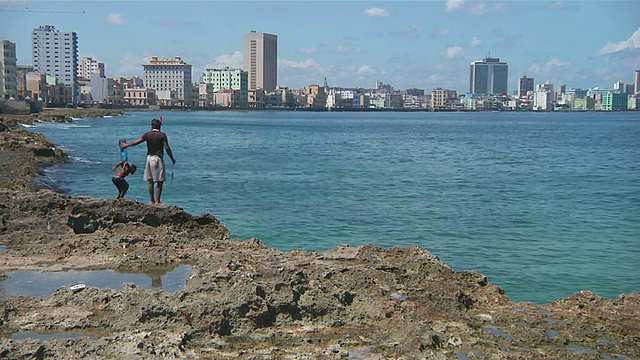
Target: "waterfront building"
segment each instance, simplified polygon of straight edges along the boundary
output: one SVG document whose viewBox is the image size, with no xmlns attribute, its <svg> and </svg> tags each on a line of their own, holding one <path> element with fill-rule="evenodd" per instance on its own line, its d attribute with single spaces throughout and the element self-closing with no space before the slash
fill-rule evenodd
<svg viewBox="0 0 640 360">
<path fill-rule="evenodd" d="M 583 98 L 587 97 L 588 90 L 584 89 L 576 88 L 578 89 L 573 88 L 566 90 L 566 95 L 570 95 L 573 94 L 575 99 Z"/>
<path fill-rule="evenodd" d="M 78 95 L 78 40 L 76 32 L 61 32 L 51 25 L 41 25 L 39 28 L 32 31 L 32 43 L 33 65 L 36 71 L 44 72 L 49 76 L 57 78 L 60 83 L 70 88 L 68 92 L 64 90 L 64 93 L 71 93 L 71 102 L 76 103 Z M 53 99 L 59 99 L 68 98 L 65 96 L 61 96 L 57 90 L 54 94 Z"/>
<path fill-rule="evenodd" d="M 565 84 L 562 84 L 555 88 L 554 95 L 554 101 L 557 103 L 566 93 L 567 89 Z"/>
<path fill-rule="evenodd" d="M 524 75 L 519 79 L 518 86 L 518 91 L 517 95 L 520 99 L 527 96 L 529 92 L 533 92 L 534 88 L 534 78 L 530 78 L 525 75 Z"/>
<path fill-rule="evenodd" d="M 16 82 L 17 88 L 17 95 L 16 99 L 20 100 L 24 100 L 26 97 L 33 98 L 33 96 L 27 89 L 27 81 L 26 77 L 27 73 L 34 71 L 33 67 L 29 65 L 17 65 L 16 75 L 17 84 Z"/>
<path fill-rule="evenodd" d="M 595 108 L 595 102 L 594 98 L 590 97 L 584 97 L 582 98 L 576 98 L 573 105 L 572 109 L 575 110 L 579 110 L 583 111 L 588 110 L 594 110 Z"/>
<path fill-rule="evenodd" d="M 251 90 L 251 88 L 248 92 L 248 106 L 251 108 L 263 108 L 264 106 L 264 102 L 265 92 L 263 89 L 259 89 Z"/>
<path fill-rule="evenodd" d="M 25 94 L 30 94 L 30 97 L 34 100 L 42 101 L 44 105 L 49 103 L 47 77 L 44 72 L 30 71 L 25 74 Z"/>
<path fill-rule="evenodd" d="M 554 110 L 554 98 L 555 100 L 553 85 L 548 81 L 543 84 L 539 84 L 536 88 L 536 90 L 534 93 L 534 99 L 533 110 L 540 111 L 549 111 Z"/>
<path fill-rule="evenodd" d="M 213 68 L 208 68 L 203 71 L 202 79 L 202 83 L 212 86 L 200 86 L 199 91 L 201 100 L 203 96 L 202 90 L 207 92 L 204 94 L 207 99 L 216 97 L 212 95 L 210 97 L 208 92 L 214 93 L 221 91 L 225 91 L 225 95 L 221 97 L 225 104 L 234 104 L 230 107 L 239 107 L 244 108 L 248 107 L 248 72 L 240 69 L 233 69 L 227 67 L 219 69 Z"/>
<path fill-rule="evenodd" d="M 136 106 L 152 105 L 156 105 L 156 94 L 154 89 L 140 88 L 123 88 L 123 103 Z"/>
<path fill-rule="evenodd" d="M 81 61 L 79 62 L 78 67 L 78 78 L 83 79 L 90 79 L 92 74 L 97 74 L 102 77 L 105 77 L 105 67 L 104 63 L 100 62 L 89 57 L 83 57 Z"/>
<path fill-rule="evenodd" d="M 312 84 L 305 88 L 306 99 L 306 103 L 305 107 L 318 109 L 327 107 L 327 97 L 328 95 L 325 91 L 325 87 L 316 84 Z"/>
<path fill-rule="evenodd" d="M 17 82 L 17 67 L 16 44 L 8 40 L 2 40 L 0 50 L 0 99 L 18 99 Z"/>
<path fill-rule="evenodd" d="M 411 88 L 406 90 L 406 95 L 416 97 L 424 97 L 425 94 L 424 89 Z"/>
<path fill-rule="evenodd" d="M 109 94 L 108 83 L 109 83 L 107 78 L 98 74 L 91 74 L 90 77 L 91 95 L 92 95 L 91 99 L 93 103 L 108 103 L 108 92 Z"/>
<path fill-rule="evenodd" d="M 508 75 L 508 64 L 504 62 L 500 62 L 499 58 L 486 57 L 482 61 L 478 60 L 471 63 L 470 70 L 470 93 L 495 94 L 507 95 L 508 91 L 507 92 Z"/>
<path fill-rule="evenodd" d="M 277 84 L 277 53 L 278 49 L 277 44 L 277 35 L 265 33 L 259 33 L 255 31 L 244 34 L 243 70 L 248 71 L 248 86 L 249 90 L 253 90 L 262 89 L 267 92 L 271 92 L 275 91 Z"/>
<path fill-rule="evenodd" d="M 63 106 L 74 103 L 78 97 L 77 91 L 79 90 L 77 86 L 74 88 L 65 84 L 56 77 L 45 73 L 46 81 L 47 97 L 46 95 L 47 101 L 46 105 L 50 107 Z"/>
<path fill-rule="evenodd" d="M 459 102 L 458 96 L 455 90 L 444 89 L 439 87 L 431 91 L 431 108 L 434 110 L 443 109 L 447 109 L 452 107 Z"/>
<path fill-rule="evenodd" d="M 182 60 L 180 56 L 176 56 L 175 59 L 159 59 L 154 55 L 148 64 L 143 64 L 144 74 L 144 87 L 155 90 L 162 105 L 177 106 L 192 106 L 192 65 L 189 64 Z"/>
<path fill-rule="evenodd" d="M 614 111 L 627 110 L 628 106 L 628 101 L 629 95 L 615 92 L 609 92 L 602 95 L 602 109 L 605 111 Z"/>
<path fill-rule="evenodd" d="M 634 94 L 640 94 L 640 70 L 635 70 L 634 83 Z"/>
</svg>

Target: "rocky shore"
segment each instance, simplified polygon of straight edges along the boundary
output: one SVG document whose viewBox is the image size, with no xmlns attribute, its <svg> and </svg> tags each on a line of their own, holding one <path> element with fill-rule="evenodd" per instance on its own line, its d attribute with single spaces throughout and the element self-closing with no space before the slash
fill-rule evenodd
<svg viewBox="0 0 640 360">
<path fill-rule="evenodd" d="M 384 249 L 372 246 L 353 247 L 343 245 L 322 253 L 298 251 L 283 252 L 270 248 L 258 239 L 230 239 L 229 232 L 213 215 L 194 216 L 177 207 L 147 205 L 131 200 L 113 200 L 70 196 L 43 189 L 37 178 L 40 167 L 66 160 L 66 155 L 40 135 L 22 129 L 17 123 L 46 119 L 42 115 L 26 118 L 4 116 L 11 129 L 0 136 L 0 279 L 16 271 L 56 272 L 107 269 L 135 273 L 154 268 L 187 264 L 192 268 L 184 287 L 174 292 L 144 288 L 128 283 L 117 289 L 89 287 L 76 291 L 64 286 L 45 298 L 0 295 L 0 359 L 166 359 L 492 359 L 639 359 L 640 351 L 640 293 L 623 294 L 614 300 L 603 298 L 586 290 L 543 306 L 509 301 L 508 294 L 477 272 L 456 272 L 428 251 L 418 247 Z M 89 113 L 56 113 L 57 121 L 66 121 Z M 18 334 L 40 334 L 17 341 Z"/>
</svg>

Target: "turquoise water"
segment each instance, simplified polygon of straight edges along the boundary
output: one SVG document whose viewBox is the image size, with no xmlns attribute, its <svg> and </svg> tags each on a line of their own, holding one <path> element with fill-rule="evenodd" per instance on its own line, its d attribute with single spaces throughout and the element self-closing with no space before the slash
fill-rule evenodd
<svg viewBox="0 0 640 360">
<path fill-rule="evenodd" d="M 478 113 L 212 112 L 164 112 L 164 130 L 176 155 L 177 165 L 168 165 L 169 174 L 162 200 L 194 214 L 211 213 L 220 219 L 237 239 L 256 237 L 285 252 L 294 248 L 321 252 L 342 243 L 356 246 L 369 243 L 384 247 L 421 245 L 457 270 L 476 270 L 488 276 L 489 280 L 505 289 L 512 300 L 545 303 L 587 289 L 611 298 L 640 288 L 640 113 Z M 150 128 L 150 119 L 161 114 L 133 112 L 129 116 L 83 120 L 60 124 L 40 124 L 36 129 L 71 155 L 75 162 L 47 169 L 47 176 L 69 194 L 116 198 L 117 191 L 111 182 L 111 167 L 119 160 L 118 139 L 133 141 Z M 131 185 L 127 198 L 149 202 L 141 171 L 128 179 Z M 144 144 L 129 150 L 129 160 L 142 168 L 146 150 Z"/>
</svg>

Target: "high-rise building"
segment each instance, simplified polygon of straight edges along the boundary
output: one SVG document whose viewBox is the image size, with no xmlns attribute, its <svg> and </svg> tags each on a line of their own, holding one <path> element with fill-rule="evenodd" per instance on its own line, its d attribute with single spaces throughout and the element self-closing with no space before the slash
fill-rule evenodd
<svg viewBox="0 0 640 360">
<path fill-rule="evenodd" d="M 105 67 L 104 63 L 100 62 L 89 57 L 83 57 L 81 61 L 79 62 L 78 67 L 78 78 L 86 79 L 90 79 L 92 74 L 100 75 L 100 77 L 105 77 Z"/>
<path fill-rule="evenodd" d="M 640 92 L 640 70 L 636 70 L 635 72 L 634 83 L 634 92 L 635 94 L 639 94 Z"/>
<path fill-rule="evenodd" d="M 77 100 L 79 92 L 78 81 L 78 40 L 76 32 L 61 32 L 51 25 L 41 25 L 39 28 L 32 31 L 32 44 L 33 64 L 35 71 L 44 72 L 49 76 L 55 77 L 66 86 L 71 88 L 72 100 L 75 104 Z"/>
<path fill-rule="evenodd" d="M 249 90 L 262 89 L 267 92 L 275 91 L 277 84 L 277 35 L 262 33 L 257 33 L 255 30 L 244 34 L 243 70 L 248 71 L 248 80 Z"/>
<path fill-rule="evenodd" d="M 486 57 L 481 61 L 475 61 L 471 63 L 470 72 L 470 93 L 493 94 L 507 94 L 508 72 L 508 65 L 504 62 L 500 62 L 499 58 Z"/>
<path fill-rule="evenodd" d="M 16 46 L 13 42 L 6 40 L 2 40 L 0 43 L 1 44 L 0 53 L 0 98 L 5 99 L 11 99 L 9 98 L 17 99 L 17 69 Z"/>
<path fill-rule="evenodd" d="M 528 92 L 533 92 L 534 88 L 534 78 L 530 78 L 525 75 L 524 75 L 519 79 L 518 88 L 518 92 L 517 94 L 519 98 L 522 98 L 526 96 Z"/>
<path fill-rule="evenodd" d="M 187 106 L 192 105 L 192 65 L 185 62 L 178 56 L 171 60 L 159 59 L 155 55 L 148 64 L 143 64 L 144 72 L 144 86 L 149 89 L 155 89 L 158 97 L 162 104 L 170 105 Z"/>
</svg>

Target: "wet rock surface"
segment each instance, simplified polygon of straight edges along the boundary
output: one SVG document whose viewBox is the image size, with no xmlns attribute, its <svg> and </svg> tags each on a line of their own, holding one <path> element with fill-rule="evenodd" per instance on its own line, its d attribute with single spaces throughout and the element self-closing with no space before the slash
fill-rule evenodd
<svg viewBox="0 0 640 360">
<path fill-rule="evenodd" d="M 51 191 L 4 187 L 0 193 L 0 272 L 9 277 L 12 271 L 51 271 L 109 269 L 134 272 L 158 266 L 191 264 L 191 273 L 183 289 L 171 293 L 161 289 L 143 289 L 127 283 L 121 289 L 104 289 L 90 286 L 75 292 L 64 286 L 45 298 L 0 296 L 0 358 L 113 359 L 183 358 L 188 359 L 342 359 L 608 359 L 640 359 L 640 294 L 634 292 L 612 300 L 584 291 L 544 306 L 511 302 L 506 293 L 476 272 L 456 272 L 423 248 L 413 247 L 385 249 L 372 246 L 351 247 L 346 244 L 319 254 L 300 251 L 282 252 L 269 247 L 258 239 L 238 240 L 229 238 L 229 231 L 212 215 L 193 216 L 174 206 L 150 206 L 131 200 L 111 200 L 69 196 Z M 11 338 L 24 333 L 41 334 L 20 341 Z M 11 176 L 3 165 L 0 176 Z M 10 147 L 11 154 L 24 148 Z"/>
</svg>

